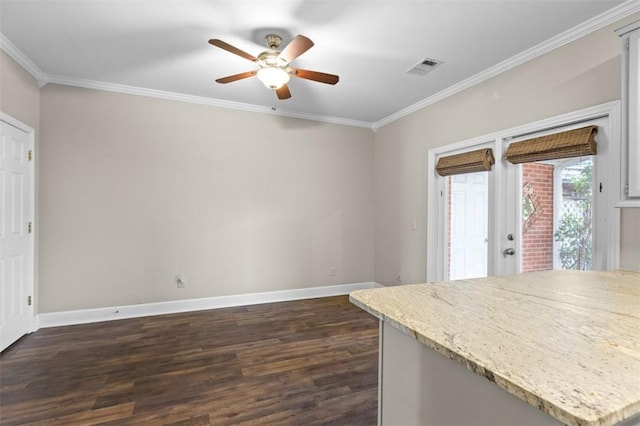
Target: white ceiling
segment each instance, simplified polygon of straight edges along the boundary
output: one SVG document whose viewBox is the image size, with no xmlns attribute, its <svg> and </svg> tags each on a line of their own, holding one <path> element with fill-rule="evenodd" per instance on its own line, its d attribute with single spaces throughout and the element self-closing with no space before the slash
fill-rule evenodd
<svg viewBox="0 0 640 426">
<path fill-rule="evenodd" d="M 339 120 L 373 124 L 397 113 L 621 4 L 623 0 L 385 0 L 351 1 L 287 0 L 277 1 L 215 0 L 0 0 L 0 33 L 53 81 L 103 82 L 214 99 L 232 107 L 261 107 L 304 116 L 333 117 Z M 335 86 L 299 79 L 290 81 L 291 99 L 280 100 L 254 77 L 224 85 L 213 82 L 216 78 L 255 69 L 255 64 L 207 44 L 210 38 L 219 38 L 256 56 L 266 48 L 260 39 L 272 29 L 289 39 L 297 34 L 304 34 L 315 42 L 315 46 L 293 62 L 293 66 L 340 75 L 340 82 Z M 425 57 L 441 60 L 445 63 L 424 77 L 406 74 L 407 70 Z"/>
</svg>

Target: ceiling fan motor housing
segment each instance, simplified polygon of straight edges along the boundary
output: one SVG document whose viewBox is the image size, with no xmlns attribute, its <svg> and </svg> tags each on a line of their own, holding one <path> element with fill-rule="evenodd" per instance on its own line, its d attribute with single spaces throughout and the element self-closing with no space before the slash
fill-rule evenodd
<svg viewBox="0 0 640 426">
<path fill-rule="evenodd" d="M 288 63 L 284 59 L 279 57 L 280 52 L 276 50 L 266 51 L 261 53 L 258 57 L 257 63 L 261 68 L 272 67 L 286 69 Z"/>
<path fill-rule="evenodd" d="M 279 47 L 282 41 L 282 39 L 279 35 L 275 34 L 269 34 L 265 36 L 265 40 L 267 45 L 270 49 L 275 50 Z"/>
</svg>

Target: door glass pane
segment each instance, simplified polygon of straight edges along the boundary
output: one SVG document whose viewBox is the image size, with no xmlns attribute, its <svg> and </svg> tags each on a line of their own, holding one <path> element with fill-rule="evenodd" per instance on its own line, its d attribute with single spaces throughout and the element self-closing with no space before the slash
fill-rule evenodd
<svg viewBox="0 0 640 426">
<path fill-rule="evenodd" d="M 526 272 L 557 269 L 591 270 L 592 230 L 592 157 L 585 157 L 547 162 L 522 164 L 521 243 L 521 271 Z"/>
<path fill-rule="evenodd" d="M 487 277 L 488 207 L 488 171 L 450 176 L 448 180 L 449 203 L 448 214 L 448 276 L 450 280 L 483 277 Z"/>
<path fill-rule="evenodd" d="M 562 205 L 558 224 L 554 233 L 556 261 L 556 269 L 592 270 L 592 264 L 592 171 L 592 157 L 588 157 L 561 168 L 562 194 Z"/>
</svg>

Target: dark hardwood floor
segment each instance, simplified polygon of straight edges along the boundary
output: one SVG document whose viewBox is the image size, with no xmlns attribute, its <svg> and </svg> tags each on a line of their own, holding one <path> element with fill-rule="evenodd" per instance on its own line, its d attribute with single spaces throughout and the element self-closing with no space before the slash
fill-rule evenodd
<svg viewBox="0 0 640 426">
<path fill-rule="evenodd" d="M 4 425 L 27 424 L 94 424 L 117 425 L 127 424 L 234 425 L 246 424 L 275 425 L 374 425 L 377 417 L 378 321 L 349 303 L 346 296 L 306 300 L 43 329 L 25 337 L 2 353 L 0 360 L 0 423 Z"/>
</svg>

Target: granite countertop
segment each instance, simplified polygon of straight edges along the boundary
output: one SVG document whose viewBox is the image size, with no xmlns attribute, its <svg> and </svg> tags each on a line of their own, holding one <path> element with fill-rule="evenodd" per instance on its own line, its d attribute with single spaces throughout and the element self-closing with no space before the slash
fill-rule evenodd
<svg viewBox="0 0 640 426">
<path fill-rule="evenodd" d="M 356 291 L 350 294 L 351 302 L 430 347 L 494 382 L 502 388 L 566 424 L 583 425 L 611 425 L 640 413 L 640 273 L 619 271 L 611 272 L 546 271 L 515 275 L 456 281 L 408 285 Z"/>
</svg>

